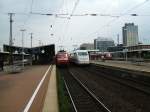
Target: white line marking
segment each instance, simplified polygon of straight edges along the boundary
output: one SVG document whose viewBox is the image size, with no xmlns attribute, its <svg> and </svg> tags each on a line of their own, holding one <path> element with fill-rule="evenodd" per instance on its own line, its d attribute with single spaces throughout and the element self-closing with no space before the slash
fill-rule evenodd
<svg viewBox="0 0 150 112">
<path fill-rule="evenodd" d="M 42 78 L 36 89 L 33 94 L 28 103 L 23 111 L 24 112 L 28 112 L 36 96 L 38 92 L 46 77 L 51 67 L 51 64 L 49 67 Z"/>
</svg>

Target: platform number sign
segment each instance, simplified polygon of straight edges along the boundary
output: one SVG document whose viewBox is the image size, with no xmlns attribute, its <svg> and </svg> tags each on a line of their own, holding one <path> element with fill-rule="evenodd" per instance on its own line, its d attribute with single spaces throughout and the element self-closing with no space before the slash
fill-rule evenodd
<svg viewBox="0 0 150 112">
<path fill-rule="evenodd" d="M 41 53 L 44 54 L 45 52 L 45 50 L 42 50 Z"/>
</svg>

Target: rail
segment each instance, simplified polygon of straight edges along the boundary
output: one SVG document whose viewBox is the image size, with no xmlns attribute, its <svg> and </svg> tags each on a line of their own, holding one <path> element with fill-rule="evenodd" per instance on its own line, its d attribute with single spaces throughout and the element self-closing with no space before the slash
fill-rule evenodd
<svg viewBox="0 0 150 112">
<path fill-rule="evenodd" d="M 105 70 L 102 70 L 102 72 L 99 68 L 99 71 L 101 71 L 101 76 L 109 80 L 111 80 L 123 85 L 131 88 L 144 93 L 145 94 L 150 95 L 150 90 L 149 92 L 150 86 L 148 83 L 139 82 L 131 79 L 125 79 L 122 77 L 116 76 L 118 75 L 114 75 L 108 74 L 110 75 L 104 75 L 109 73 L 105 72 Z M 96 71 L 98 69 L 95 69 L 95 71 L 92 71 L 88 69 L 86 69 L 87 71 L 93 73 L 94 72 L 98 74 L 100 72 Z M 109 72 L 111 71 L 109 70 L 108 70 Z M 137 86 L 138 85 L 140 86 Z"/>
<path fill-rule="evenodd" d="M 96 96 L 97 95 L 95 95 L 82 83 L 78 78 L 74 76 L 72 72 L 70 71 L 71 74 L 76 80 L 88 93 L 98 102 L 99 102 L 99 103 L 107 112 L 111 112 L 105 105 L 105 104 L 100 101 Z"/>
<path fill-rule="evenodd" d="M 99 107 L 100 108 L 104 111 L 102 112 L 111 112 L 105 105 L 105 104 L 100 101 L 95 94 L 90 91 L 78 78 L 74 76 L 74 75 L 70 70 L 69 72 L 73 78 L 84 90 L 85 91 L 89 94 L 94 101 L 98 103 Z M 73 99 L 70 92 L 68 87 L 66 81 L 64 80 L 67 90 L 71 100 L 72 104 L 74 108 L 75 112 L 78 112 L 77 108 Z"/>
</svg>

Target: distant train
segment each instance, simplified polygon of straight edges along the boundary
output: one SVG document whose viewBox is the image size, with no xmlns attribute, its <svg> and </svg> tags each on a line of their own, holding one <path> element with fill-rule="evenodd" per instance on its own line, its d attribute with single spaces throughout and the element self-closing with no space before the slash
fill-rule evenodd
<svg viewBox="0 0 150 112">
<path fill-rule="evenodd" d="M 111 60 L 112 58 L 112 54 L 108 52 L 105 52 L 104 55 L 105 60 Z"/>
<path fill-rule="evenodd" d="M 56 65 L 59 65 L 57 66 L 62 65 L 68 65 L 69 63 L 69 56 L 67 52 L 65 51 L 59 51 L 56 55 Z"/>
<path fill-rule="evenodd" d="M 89 58 L 89 54 L 87 50 L 77 50 L 73 51 L 70 55 L 70 62 L 81 65 L 89 64 L 90 63 Z"/>
</svg>

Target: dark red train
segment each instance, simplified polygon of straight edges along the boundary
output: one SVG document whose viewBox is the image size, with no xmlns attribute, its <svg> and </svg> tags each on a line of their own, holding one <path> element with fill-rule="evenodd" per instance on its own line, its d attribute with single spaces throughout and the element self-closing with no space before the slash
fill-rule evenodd
<svg viewBox="0 0 150 112">
<path fill-rule="evenodd" d="M 68 65 L 69 63 L 69 56 L 67 52 L 65 51 L 59 51 L 56 55 L 56 65 Z"/>
<path fill-rule="evenodd" d="M 112 54 L 108 52 L 107 52 L 103 54 L 105 55 L 104 56 L 105 60 L 112 60 Z"/>
</svg>

